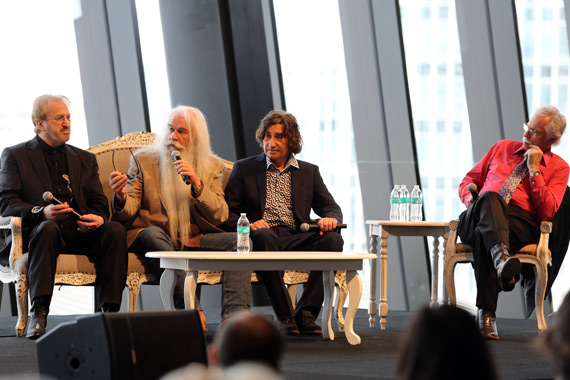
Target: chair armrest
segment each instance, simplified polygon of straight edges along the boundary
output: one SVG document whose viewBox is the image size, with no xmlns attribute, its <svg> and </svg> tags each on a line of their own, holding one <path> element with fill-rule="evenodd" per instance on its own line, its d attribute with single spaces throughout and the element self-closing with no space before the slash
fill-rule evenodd
<svg viewBox="0 0 570 380">
<path fill-rule="evenodd" d="M 17 217 L 12 216 L 10 217 L 0 217 L 0 229 L 7 229 L 11 230 L 11 237 L 12 241 L 9 260 L 10 269 L 14 269 L 16 261 L 20 259 L 23 255 L 23 247 L 22 224 L 22 217 Z"/>
<path fill-rule="evenodd" d="M 548 247 L 549 241 L 549 236 L 552 231 L 552 222 L 548 221 L 541 221 L 540 228 L 540 234 L 539 241 L 537 247 L 536 254 L 539 259 L 544 263 L 545 262 L 551 266 L 552 262 L 551 253 Z"/>
<path fill-rule="evenodd" d="M 445 253 L 446 251 L 446 257 L 451 257 L 449 256 L 455 254 L 458 235 L 457 234 L 457 230 L 459 221 L 460 220 L 456 219 L 455 220 L 451 220 L 449 223 L 450 232 L 448 238 Z"/>
</svg>

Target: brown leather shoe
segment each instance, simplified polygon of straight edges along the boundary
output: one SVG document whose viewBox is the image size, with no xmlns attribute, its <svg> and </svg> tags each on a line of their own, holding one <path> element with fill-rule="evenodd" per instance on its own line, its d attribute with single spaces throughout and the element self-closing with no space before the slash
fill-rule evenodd
<svg viewBox="0 0 570 380">
<path fill-rule="evenodd" d="M 487 339 L 498 340 L 499 338 L 496 323 L 496 319 L 495 312 L 487 309 L 478 309 L 477 318 L 478 325 L 483 337 Z"/>
<path fill-rule="evenodd" d="M 34 340 L 39 338 L 44 335 L 46 331 L 47 317 L 49 311 L 49 307 L 44 305 L 38 305 L 33 308 L 30 321 L 28 323 L 28 328 L 26 337 Z"/>
</svg>

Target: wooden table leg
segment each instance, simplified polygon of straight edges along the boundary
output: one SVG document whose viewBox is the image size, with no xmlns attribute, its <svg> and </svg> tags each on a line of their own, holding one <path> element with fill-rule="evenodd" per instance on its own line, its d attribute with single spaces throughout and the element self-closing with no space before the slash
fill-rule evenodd
<svg viewBox="0 0 570 380">
<path fill-rule="evenodd" d="M 354 320 L 362 294 L 362 280 L 356 271 L 352 270 L 346 270 L 346 278 L 349 294 L 349 303 L 345 318 L 345 335 L 348 342 L 352 345 L 357 345 L 361 343 L 361 338 L 354 332 L 353 325 Z"/>
<path fill-rule="evenodd" d="M 380 259 L 381 263 L 381 287 L 380 310 L 380 318 L 381 316 L 380 324 L 381 330 L 385 330 L 386 326 L 386 318 L 388 313 L 387 294 L 387 256 L 388 252 L 387 247 L 388 243 L 387 238 L 390 235 L 383 230 L 382 232 L 381 245 Z"/>
<path fill-rule="evenodd" d="M 430 306 L 434 307 L 438 305 L 438 284 L 439 262 L 439 237 L 434 235 L 433 248 L 432 271 L 432 296 Z"/>
<path fill-rule="evenodd" d="M 324 298 L 324 303 L 322 313 L 323 339 L 327 339 L 334 340 L 334 332 L 332 328 L 331 317 L 332 319 L 332 309 L 334 293 L 334 271 L 323 271 Z"/>
<path fill-rule="evenodd" d="M 370 288 L 369 311 L 369 324 L 370 328 L 374 328 L 375 324 L 375 318 L 378 313 L 377 304 L 378 306 L 377 291 L 376 293 L 377 285 L 378 266 L 379 262 L 377 258 L 369 260 L 370 264 Z M 377 248 L 378 244 L 377 235 L 371 234 L 370 247 L 371 245 L 370 253 L 377 254 L 378 250 Z"/>
</svg>

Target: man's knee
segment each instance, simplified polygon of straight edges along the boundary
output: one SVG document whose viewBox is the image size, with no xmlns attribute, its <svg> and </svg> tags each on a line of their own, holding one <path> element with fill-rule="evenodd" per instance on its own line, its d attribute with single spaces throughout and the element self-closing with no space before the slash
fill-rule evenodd
<svg viewBox="0 0 570 380">
<path fill-rule="evenodd" d="M 279 239 L 276 233 L 272 229 L 268 228 L 260 228 L 250 233 L 250 237 L 256 250 L 274 250 L 278 243 Z"/>
<path fill-rule="evenodd" d="M 339 233 L 332 231 L 323 234 L 319 243 L 319 246 L 321 250 L 325 251 L 342 252 L 344 243 L 342 236 Z"/>
<path fill-rule="evenodd" d="M 165 231 L 158 227 L 154 226 L 151 226 L 144 229 L 137 237 L 133 245 L 137 246 L 142 245 L 144 251 L 171 251 L 176 250 L 175 245 Z"/>
<path fill-rule="evenodd" d="M 36 231 L 36 236 L 48 237 L 50 236 L 55 237 L 60 235 L 60 227 L 56 221 L 52 220 L 46 220 L 42 222 L 41 222 Z"/>
</svg>

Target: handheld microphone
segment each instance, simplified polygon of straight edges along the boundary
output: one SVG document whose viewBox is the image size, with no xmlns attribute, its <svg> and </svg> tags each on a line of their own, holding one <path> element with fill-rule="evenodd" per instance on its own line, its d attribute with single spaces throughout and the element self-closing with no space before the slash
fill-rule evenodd
<svg viewBox="0 0 570 380">
<path fill-rule="evenodd" d="M 174 162 L 175 161 L 181 160 L 180 152 L 176 150 L 174 150 L 171 152 L 171 156 Z M 182 178 L 185 184 L 190 185 L 191 183 L 190 178 L 186 175 L 181 174 Z"/>
<path fill-rule="evenodd" d="M 320 227 L 319 224 L 314 223 L 308 224 L 310 223 L 301 223 L 300 228 L 301 232 L 313 232 L 320 231 Z M 348 226 L 347 225 L 343 223 L 342 223 L 337 224 L 335 231 L 337 229 L 345 228 Z"/>
<path fill-rule="evenodd" d="M 63 202 L 62 202 L 58 199 L 54 197 L 52 193 L 48 191 L 47 191 L 45 192 L 44 192 L 42 197 L 44 200 L 53 204 L 58 204 L 63 205 Z M 72 211 L 72 213 L 70 215 L 79 219 L 81 216 L 80 214 L 75 211 Z"/>
<path fill-rule="evenodd" d="M 467 187 L 468 190 L 471 194 L 473 198 L 473 201 L 476 201 L 479 195 L 477 189 L 477 185 L 473 183 L 469 183 Z"/>
</svg>

